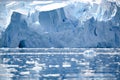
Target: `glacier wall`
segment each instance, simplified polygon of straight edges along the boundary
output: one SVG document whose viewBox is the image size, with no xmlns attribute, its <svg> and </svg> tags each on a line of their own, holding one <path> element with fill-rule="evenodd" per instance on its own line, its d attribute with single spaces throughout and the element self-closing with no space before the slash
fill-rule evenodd
<svg viewBox="0 0 120 80">
<path fill-rule="evenodd" d="M 46 10 L 42 11 L 36 10 L 32 13 L 27 14 L 27 15 L 17 11 L 13 11 L 10 22 L 2 36 L 1 40 L 0 41 L 0 47 L 8 47 L 12 48 L 14 47 L 18 47 L 23 48 L 21 47 L 32 48 L 49 48 L 53 47 L 58 48 L 82 48 L 80 47 L 87 48 L 93 47 L 96 48 L 103 48 L 120 47 L 120 15 L 120 9 L 118 5 L 118 3 L 116 7 L 116 3 L 112 1 L 113 2 L 103 2 L 97 3 L 93 3 L 87 4 L 89 3 L 83 3 L 79 2 L 76 0 L 75 3 L 67 4 L 67 6 L 61 7 L 51 10 Z M 108 7 L 104 5 L 109 4 Z"/>
</svg>

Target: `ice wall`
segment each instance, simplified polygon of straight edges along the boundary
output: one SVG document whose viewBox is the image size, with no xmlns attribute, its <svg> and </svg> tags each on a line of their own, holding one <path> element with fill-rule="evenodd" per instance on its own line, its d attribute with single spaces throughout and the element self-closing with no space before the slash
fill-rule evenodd
<svg viewBox="0 0 120 80">
<path fill-rule="evenodd" d="M 1 42 L 2 43 L 1 47 L 16 47 L 37 48 L 49 48 L 53 47 L 58 48 L 71 48 L 90 47 L 110 47 L 108 48 L 115 47 L 120 47 L 120 35 L 119 37 L 120 32 L 120 28 L 119 24 L 120 18 L 120 9 L 118 6 L 117 8 L 117 12 L 115 16 L 111 20 L 105 21 L 98 21 L 94 18 L 92 17 L 86 21 L 82 25 L 79 19 L 72 18 L 74 19 L 71 19 L 69 18 L 65 11 L 65 8 L 62 8 L 48 11 L 40 12 L 36 12 L 29 16 L 22 15 L 21 13 L 15 12 L 12 14 L 11 21 L 8 27 L 3 35 Z M 30 21 L 34 23 L 29 23 Z"/>
</svg>

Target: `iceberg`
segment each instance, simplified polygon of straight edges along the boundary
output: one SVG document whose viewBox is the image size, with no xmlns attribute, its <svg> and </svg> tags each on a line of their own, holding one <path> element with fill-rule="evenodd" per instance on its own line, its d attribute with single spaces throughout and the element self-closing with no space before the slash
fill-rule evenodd
<svg viewBox="0 0 120 80">
<path fill-rule="evenodd" d="M 0 47 L 8 47 L 13 48 L 18 47 L 23 48 L 21 47 L 30 48 L 49 48 L 53 47 L 58 48 L 76 48 L 85 47 L 83 48 L 90 47 L 110 47 L 108 48 L 115 47 L 120 47 L 120 35 L 119 37 L 120 31 L 120 24 L 119 20 L 120 16 L 120 9 L 119 4 L 120 4 L 119 0 L 72 0 L 62 1 L 52 0 L 50 1 L 1 1 L 0 6 L 1 7 L 0 14 L 0 19 L 1 33 L 2 31 L 0 42 Z"/>
</svg>

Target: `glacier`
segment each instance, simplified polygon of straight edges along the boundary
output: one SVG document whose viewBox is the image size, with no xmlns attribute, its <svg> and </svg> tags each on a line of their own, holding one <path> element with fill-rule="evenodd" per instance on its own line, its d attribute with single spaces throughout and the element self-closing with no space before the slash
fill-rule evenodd
<svg viewBox="0 0 120 80">
<path fill-rule="evenodd" d="M 23 48 L 21 47 L 30 48 L 49 48 L 53 47 L 58 48 L 92 48 L 90 47 L 99 48 L 103 48 L 120 47 L 120 15 L 120 1 L 118 0 L 72 0 L 62 1 L 53 0 L 49 1 L 1 1 L 0 4 L 0 34 L 0 47 L 5 47 L 14 48 L 18 47 Z"/>
</svg>

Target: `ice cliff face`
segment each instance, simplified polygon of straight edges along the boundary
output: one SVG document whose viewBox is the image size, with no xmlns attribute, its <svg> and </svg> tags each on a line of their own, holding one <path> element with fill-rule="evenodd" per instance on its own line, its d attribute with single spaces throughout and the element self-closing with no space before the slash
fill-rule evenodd
<svg viewBox="0 0 120 80">
<path fill-rule="evenodd" d="M 62 48 L 66 47 L 69 48 L 92 47 L 120 47 L 120 21 L 120 10 L 119 6 L 116 6 L 116 3 L 112 1 L 112 3 L 110 2 L 104 2 L 104 3 L 105 5 L 102 4 L 101 3 L 103 2 L 97 3 L 95 2 L 90 4 L 92 4 L 92 7 L 91 5 L 87 3 L 83 3 L 76 1 L 78 0 L 73 0 L 77 3 L 75 5 L 71 3 L 64 7 L 58 8 L 57 9 L 40 11 L 39 12 L 39 8 L 32 13 L 30 13 L 26 15 L 16 11 L 15 13 L 15 10 L 12 14 L 10 23 L 2 36 L 1 41 L 1 47 L 17 47 L 36 48 L 52 48 L 50 47 Z M 45 9 L 45 7 L 44 7 L 41 9 L 40 10 Z M 107 6 L 105 6 L 107 4 L 110 4 Z"/>
</svg>

